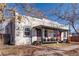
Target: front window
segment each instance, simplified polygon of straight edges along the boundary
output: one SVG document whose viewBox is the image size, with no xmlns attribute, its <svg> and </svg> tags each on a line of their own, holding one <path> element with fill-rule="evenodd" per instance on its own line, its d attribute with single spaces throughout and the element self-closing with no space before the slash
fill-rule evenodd
<svg viewBox="0 0 79 59">
<path fill-rule="evenodd" d="M 25 28 L 24 31 L 24 36 L 30 36 L 30 28 Z"/>
</svg>

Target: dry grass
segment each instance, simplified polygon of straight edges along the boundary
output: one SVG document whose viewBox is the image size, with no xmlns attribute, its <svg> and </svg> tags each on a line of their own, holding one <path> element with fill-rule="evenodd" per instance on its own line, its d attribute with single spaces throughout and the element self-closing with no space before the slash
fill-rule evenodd
<svg viewBox="0 0 79 59">
<path fill-rule="evenodd" d="M 39 50 L 39 48 L 37 48 L 29 46 L 13 46 L 11 47 L 1 48 L 0 51 L 0 55 L 4 55 L 2 56 L 9 55 L 19 55 L 23 56 L 28 55 L 28 56 L 33 54 L 34 51 Z"/>
<path fill-rule="evenodd" d="M 70 56 L 77 56 L 78 55 L 79 57 L 79 52 L 78 54 L 77 50 L 71 50 L 69 51 L 65 51 L 64 54 L 66 54 Z"/>
<path fill-rule="evenodd" d="M 77 49 L 71 50 L 63 52 L 63 53 L 68 55 L 71 56 L 79 56 L 79 48 Z"/>
<path fill-rule="evenodd" d="M 22 46 L 5 46 L 0 48 L 0 55 L 3 55 L 3 56 L 8 56 L 8 55 L 15 55 L 15 56 L 32 56 L 32 55 L 41 55 L 41 56 L 44 56 L 44 55 L 47 56 L 47 55 L 54 55 L 55 56 L 56 55 L 56 56 L 62 56 L 62 54 L 61 53 L 55 52 L 54 48 L 64 48 L 65 47 L 66 48 L 66 47 L 69 47 L 71 44 L 67 44 L 67 43 L 59 43 L 59 44 L 56 44 L 56 43 L 55 44 L 43 44 L 38 46 L 33 46 L 33 45 L 26 45 L 24 46 L 22 45 Z M 75 53 L 76 56 L 76 52 L 78 56 L 79 54 L 78 54 L 79 53 L 79 49 L 76 49 L 77 51 L 65 51 L 64 54 L 73 55 Z M 56 50 L 57 51 L 57 50 Z M 77 52 L 78 52 L 78 53 Z"/>
<path fill-rule="evenodd" d="M 63 48 L 61 47 L 65 48 L 63 47 L 68 47 L 72 45 L 68 43 L 57 43 L 59 44 L 56 43 L 54 44 L 43 44 L 42 46 L 46 47 L 57 48 Z"/>
</svg>

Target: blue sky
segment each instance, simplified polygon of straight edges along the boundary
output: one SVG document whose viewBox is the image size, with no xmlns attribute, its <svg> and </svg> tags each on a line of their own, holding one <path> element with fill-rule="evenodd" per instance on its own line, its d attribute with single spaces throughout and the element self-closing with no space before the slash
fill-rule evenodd
<svg viewBox="0 0 79 59">
<path fill-rule="evenodd" d="M 57 19 L 57 17 L 53 15 L 51 14 L 53 13 L 49 13 L 49 10 L 57 8 L 61 11 L 62 14 L 65 10 L 66 11 L 70 12 L 71 10 L 72 9 L 70 4 L 63 4 L 62 7 L 59 7 L 60 4 L 52 3 L 37 3 L 35 4 L 30 4 L 32 7 L 40 11 L 44 12 L 44 16 L 45 15 L 51 20 L 57 21 L 58 22 L 62 24 L 66 24 L 67 22 L 66 21 L 61 19 Z M 22 11 L 23 7 L 25 7 L 25 4 L 20 4 L 24 6 L 22 7 L 16 5 L 18 4 L 13 3 L 9 3 L 8 6 L 10 8 L 16 8 L 19 13 L 22 14 L 24 13 L 22 12 L 23 10 Z M 78 28 L 79 24 L 79 22 L 76 23 L 78 23 L 76 27 Z M 73 28 L 72 31 L 73 32 L 74 32 Z"/>
<path fill-rule="evenodd" d="M 51 9 L 57 8 L 59 4 L 56 4 L 54 3 L 54 4 L 51 4 L 51 3 L 37 3 L 37 4 L 34 4 L 34 5 L 32 4 L 33 5 L 33 8 L 35 8 L 38 9 L 40 11 L 44 12 L 45 15 L 48 16 L 49 19 L 54 20 L 60 23 L 62 23 L 65 24 L 66 22 L 63 20 L 63 22 L 61 22 L 62 20 L 59 19 L 57 20 L 57 19 L 55 19 L 56 17 L 50 13 L 47 13 Z M 22 12 L 22 8 L 13 3 L 13 4 L 11 3 L 11 4 L 8 4 L 8 7 L 10 7 L 10 8 L 16 8 L 18 10 L 19 13 L 23 14 L 23 12 Z M 65 4 L 64 6 L 66 6 L 65 8 L 63 7 L 64 10 L 66 9 L 67 6 Z M 65 23 L 63 23 L 64 21 Z M 24 5 L 22 4 L 22 5 Z M 62 9 L 60 8 L 62 10 Z"/>
</svg>

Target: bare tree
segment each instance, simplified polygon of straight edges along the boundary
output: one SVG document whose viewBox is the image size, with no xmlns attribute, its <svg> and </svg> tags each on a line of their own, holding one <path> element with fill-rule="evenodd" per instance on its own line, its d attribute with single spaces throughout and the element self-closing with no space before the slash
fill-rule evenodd
<svg viewBox="0 0 79 59">
<path fill-rule="evenodd" d="M 49 11 L 53 14 L 51 15 L 55 15 L 57 18 L 58 19 L 64 20 L 68 21 L 68 24 L 72 26 L 76 33 L 79 35 L 79 33 L 76 28 L 75 25 L 76 25 L 76 21 L 79 20 L 79 11 L 78 13 L 79 9 L 78 6 L 79 8 L 79 4 L 68 4 L 71 6 L 70 9 L 68 9 L 64 11 L 62 12 L 64 13 L 61 12 L 59 8 L 63 6 L 65 4 L 61 4 L 56 8 L 52 9 Z M 69 10 L 70 10 L 70 11 L 69 12 Z"/>
<path fill-rule="evenodd" d="M 35 17 L 39 18 L 43 18 L 43 17 L 47 18 L 47 16 L 43 13 L 45 12 L 41 12 L 43 11 L 36 9 L 38 8 L 34 8 L 35 4 L 31 4 L 27 3 L 21 4 L 20 3 L 16 4 L 16 5 L 21 8 L 23 13 L 26 15 Z"/>
<path fill-rule="evenodd" d="M 5 3 L 0 3 L 0 22 L 2 22 L 4 16 L 3 12 L 6 5 Z"/>
<path fill-rule="evenodd" d="M 4 15 L 3 12 L 6 5 L 5 3 L 0 3 L 0 23 L 2 23 L 4 19 Z M 3 39 L 3 35 L 2 33 L 0 40 L 0 45 L 3 45 L 4 40 Z"/>
<path fill-rule="evenodd" d="M 79 4 L 69 4 L 67 5 L 71 5 L 71 11 L 69 13 L 69 9 L 62 12 L 64 13 L 61 13 L 60 11 L 60 7 L 61 7 L 65 4 L 59 4 L 59 6 L 57 8 L 51 9 L 48 11 L 48 10 L 44 12 L 48 13 L 52 13 L 50 14 L 57 16 L 59 20 L 60 19 L 64 20 L 68 21 L 68 22 L 73 28 L 77 34 L 79 34 L 76 29 L 75 26 L 76 22 L 79 18 L 79 11 L 78 13 L 79 9 L 78 6 L 79 8 Z M 23 4 L 19 3 L 17 4 L 15 4 L 15 8 L 16 8 L 19 7 L 24 14 L 36 17 L 41 18 L 49 18 L 44 14 L 45 13 L 41 11 L 36 8 L 34 8 L 34 5 L 36 4 L 31 4 L 27 3 L 29 4 L 25 3 Z M 14 9 L 13 11 L 14 7 L 12 10 L 11 8 L 11 12 L 13 15 L 14 11 Z M 0 14 L 2 15 L 4 14 L 1 14 L 1 11 Z M 0 16 L 0 18 L 1 18 L 1 17 Z"/>
</svg>

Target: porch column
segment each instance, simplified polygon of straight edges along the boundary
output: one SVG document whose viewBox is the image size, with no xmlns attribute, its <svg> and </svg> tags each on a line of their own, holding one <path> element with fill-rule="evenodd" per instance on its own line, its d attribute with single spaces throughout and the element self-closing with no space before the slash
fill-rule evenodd
<svg viewBox="0 0 79 59">
<path fill-rule="evenodd" d="M 61 32 L 61 41 L 65 40 L 64 39 L 64 32 Z"/>
<path fill-rule="evenodd" d="M 62 41 L 66 42 L 68 37 L 68 35 L 67 31 L 63 31 L 65 32 L 61 32 L 61 41 Z"/>
<path fill-rule="evenodd" d="M 44 33 L 45 35 L 45 30 L 46 29 L 42 28 L 42 43 L 44 38 L 45 38 Z"/>
<path fill-rule="evenodd" d="M 68 36 L 67 30 L 65 33 L 65 38 L 63 39 L 67 40 Z"/>
</svg>

